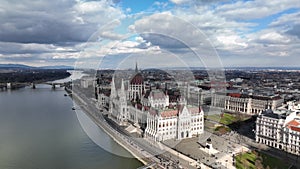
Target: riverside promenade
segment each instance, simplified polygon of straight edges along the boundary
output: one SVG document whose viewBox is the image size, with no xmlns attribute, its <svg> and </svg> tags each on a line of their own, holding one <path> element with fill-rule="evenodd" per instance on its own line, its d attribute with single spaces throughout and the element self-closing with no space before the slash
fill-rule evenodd
<svg viewBox="0 0 300 169">
<path fill-rule="evenodd" d="M 72 97 L 75 102 L 88 116 L 114 140 L 123 147 L 129 152 L 136 158 L 145 164 L 145 168 L 147 168 L 147 165 L 151 165 L 151 168 L 189 168 L 193 169 L 201 166 L 201 168 L 210 168 L 201 164 L 197 164 L 197 161 L 160 143 L 152 143 L 145 139 L 139 139 L 131 137 L 125 136 L 122 132 L 118 131 L 107 122 L 97 106 L 96 101 L 93 99 L 87 98 L 85 94 L 79 91 L 75 91 L 77 92 L 72 92 Z M 166 161 L 171 161 L 175 159 L 178 159 L 179 164 L 173 163 L 173 165 L 166 165 Z"/>
<path fill-rule="evenodd" d="M 156 164 L 156 168 L 164 168 L 159 166 L 159 160 L 157 159 L 147 152 L 141 149 L 130 140 L 123 135 L 118 132 L 109 125 L 104 118 L 100 112 L 100 111 L 95 105 L 91 104 L 89 100 L 82 94 L 76 93 L 73 92 L 72 95 L 74 101 L 83 111 L 85 113 L 92 119 L 97 126 L 101 128 L 115 141 L 124 148 L 145 165 L 154 163 Z"/>
</svg>

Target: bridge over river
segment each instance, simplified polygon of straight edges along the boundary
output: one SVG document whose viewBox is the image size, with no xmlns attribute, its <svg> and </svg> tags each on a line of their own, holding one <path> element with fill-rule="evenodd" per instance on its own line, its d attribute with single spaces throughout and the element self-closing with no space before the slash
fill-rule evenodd
<svg viewBox="0 0 300 169">
<path fill-rule="evenodd" d="M 50 85 L 52 86 L 52 89 L 54 89 L 58 86 L 60 87 L 64 87 L 68 85 L 71 82 L 61 82 L 63 83 L 55 82 L 14 82 L 10 83 L 0 83 L 0 90 L 4 90 L 11 89 L 19 88 L 27 86 L 31 86 L 31 88 L 35 89 L 37 84 L 41 84 Z"/>
</svg>

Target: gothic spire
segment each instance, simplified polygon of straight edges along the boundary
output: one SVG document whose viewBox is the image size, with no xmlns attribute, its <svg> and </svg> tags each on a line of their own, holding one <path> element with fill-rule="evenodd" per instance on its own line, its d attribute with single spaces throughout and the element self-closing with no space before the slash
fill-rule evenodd
<svg viewBox="0 0 300 169">
<path fill-rule="evenodd" d="M 116 91 L 114 79 L 114 75 L 112 78 L 111 87 L 111 96 L 112 98 L 116 97 Z"/>
<path fill-rule="evenodd" d="M 136 60 L 135 74 L 136 73 L 138 73 L 138 65 Z"/>
<path fill-rule="evenodd" d="M 124 91 L 125 91 L 123 78 L 121 81 L 121 90 Z"/>
</svg>

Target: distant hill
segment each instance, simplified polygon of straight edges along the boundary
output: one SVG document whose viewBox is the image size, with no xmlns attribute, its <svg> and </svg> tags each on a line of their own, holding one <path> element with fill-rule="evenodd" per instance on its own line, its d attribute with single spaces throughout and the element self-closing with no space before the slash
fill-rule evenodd
<svg viewBox="0 0 300 169">
<path fill-rule="evenodd" d="M 18 64 L 0 64 L 0 69 L 67 69 L 71 70 L 69 69 L 74 69 L 73 67 L 69 66 L 61 65 L 53 66 L 49 66 L 35 67 L 26 65 Z"/>
<path fill-rule="evenodd" d="M 284 67 L 225 67 L 225 69 L 229 69 L 244 70 L 300 70 L 300 67 L 286 67 L 282 66 Z"/>
<path fill-rule="evenodd" d="M 272 70 L 300 70 L 300 67 L 222 67 L 224 68 L 220 67 L 221 68 L 216 67 L 216 69 L 233 70 L 242 70 L 246 71 L 248 70 L 255 71 Z M 215 69 L 212 67 L 213 68 L 207 67 L 165 67 L 161 68 L 148 68 L 144 70 L 155 70 L 159 69 L 164 70 L 204 70 Z"/>
<path fill-rule="evenodd" d="M 71 66 L 59 65 L 55 66 L 45 66 L 39 67 L 37 68 L 44 69 L 66 69 L 70 70 L 71 69 L 75 69 Z"/>
<path fill-rule="evenodd" d="M 0 69 L 30 69 L 35 68 L 30 66 L 20 64 L 0 64 Z"/>
</svg>

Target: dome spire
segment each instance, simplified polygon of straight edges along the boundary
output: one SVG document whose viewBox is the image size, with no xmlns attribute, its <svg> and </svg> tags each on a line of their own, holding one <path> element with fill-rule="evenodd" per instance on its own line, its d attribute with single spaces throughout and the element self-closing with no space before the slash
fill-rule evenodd
<svg viewBox="0 0 300 169">
<path fill-rule="evenodd" d="M 138 65 L 136 60 L 136 63 L 135 72 L 138 73 Z"/>
</svg>

